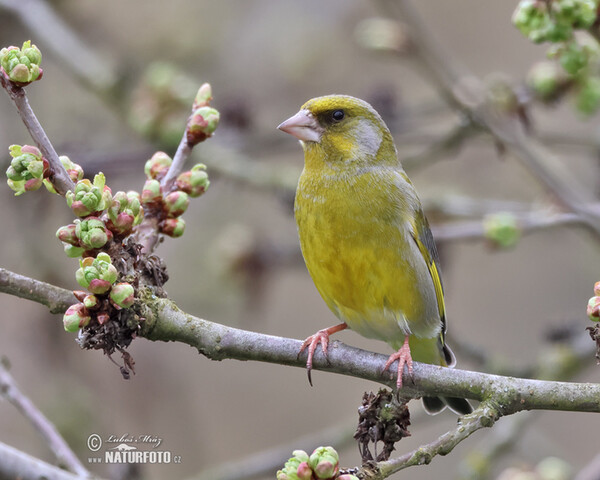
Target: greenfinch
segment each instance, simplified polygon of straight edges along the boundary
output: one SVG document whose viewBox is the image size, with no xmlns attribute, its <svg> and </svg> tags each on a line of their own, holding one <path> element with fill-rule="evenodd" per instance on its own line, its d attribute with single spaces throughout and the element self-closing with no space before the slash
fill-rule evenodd
<svg viewBox="0 0 600 480">
<path fill-rule="evenodd" d="M 300 351 L 308 350 L 307 368 L 310 382 L 313 355 L 319 343 L 326 356 L 330 334 L 349 328 L 366 337 L 386 341 L 396 351 L 387 361 L 384 372 L 397 360 L 397 388 L 401 389 L 404 367 L 411 376 L 413 360 L 441 366 L 453 367 L 456 359 L 445 341 L 446 319 L 442 284 L 436 247 L 416 190 L 401 166 L 391 133 L 378 113 L 366 102 L 350 96 L 332 95 L 311 99 L 302 106 L 299 112 L 279 125 L 279 129 L 299 139 L 304 151 L 304 167 L 298 183 L 294 208 L 302 253 L 308 270 L 318 291 L 330 309 L 343 323 L 322 330 L 307 338 Z M 423 403 L 428 413 L 436 413 L 448 406 L 459 414 L 471 413 L 472 407 L 464 398 L 423 397 Z"/>
</svg>

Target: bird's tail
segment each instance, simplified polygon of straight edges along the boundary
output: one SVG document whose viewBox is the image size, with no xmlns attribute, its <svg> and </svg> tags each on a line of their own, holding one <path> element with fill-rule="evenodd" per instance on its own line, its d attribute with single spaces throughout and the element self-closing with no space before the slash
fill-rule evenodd
<svg viewBox="0 0 600 480">
<path fill-rule="evenodd" d="M 466 415 L 472 413 L 473 408 L 466 399 L 454 397 L 436 397 L 426 396 L 422 398 L 423 406 L 427 413 L 434 415 L 441 412 L 447 407 L 459 415 Z M 443 344 L 442 349 L 446 366 L 451 368 L 455 366 L 456 362 L 456 359 L 453 353 L 447 344 Z"/>
</svg>

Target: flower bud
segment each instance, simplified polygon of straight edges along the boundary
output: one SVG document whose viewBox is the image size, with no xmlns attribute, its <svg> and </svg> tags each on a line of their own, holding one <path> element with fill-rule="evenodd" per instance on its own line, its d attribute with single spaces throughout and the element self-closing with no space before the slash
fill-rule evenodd
<svg viewBox="0 0 600 480">
<path fill-rule="evenodd" d="M 588 302 L 587 309 L 587 313 L 588 317 L 591 321 L 596 322 L 600 321 L 600 296 L 595 296 L 590 298 Z"/>
<path fill-rule="evenodd" d="M 113 304 L 120 308 L 128 308 L 132 306 L 135 301 L 134 293 L 134 288 L 131 284 L 123 282 L 125 283 L 118 283 L 113 286 L 110 292 L 110 299 L 112 300 Z"/>
<path fill-rule="evenodd" d="M 80 257 L 84 254 L 85 250 L 86 249 L 65 243 L 64 244 L 64 250 L 66 255 L 70 258 L 76 258 Z"/>
<path fill-rule="evenodd" d="M 20 195 L 28 191 L 33 191 L 38 189 L 43 183 L 43 178 L 47 174 L 49 166 L 47 160 L 43 158 L 40 150 L 36 147 L 28 145 L 10 145 L 9 152 L 12 158 L 11 163 L 6 172 L 8 185 L 15 193 L 15 195 Z"/>
<path fill-rule="evenodd" d="M 172 159 L 164 152 L 158 150 L 146 163 L 144 169 L 146 175 L 148 179 L 156 179 L 160 180 L 165 176 L 170 167 L 172 163 Z"/>
<path fill-rule="evenodd" d="M 199 89 L 194 100 L 193 107 L 193 111 L 201 107 L 209 106 L 212 99 L 212 91 L 211 87 L 209 83 L 203 83 Z"/>
<path fill-rule="evenodd" d="M 103 174 L 99 173 L 94 178 L 93 183 L 86 179 L 81 180 L 77 182 L 74 191 L 69 190 L 65 196 L 67 203 L 78 217 L 85 217 L 97 212 L 104 210 L 110 201 L 111 195 L 110 189 L 105 184 L 105 178 Z"/>
<path fill-rule="evenodd" d="M 493 243 L 493 245 L 504 248 L 513 247 L 519 240 L 521 232 L 517 221 L 513 214 L 503 212 L 487 215 L 483 220 L 483 225 L 485 237 Z"/>
<path fill-rule="evenodd" d="M 542 61 L 533 65 L 527 76 L 527 84 L 535 94 L 539 98 L 543 100 L 551 100 L 557 97 L 560 92 L 561 88 L 566 82 L 566 75 L 556 63 L 551 61 Z"/>
<path fill-rule="evenodd" d="M 79 246 L 79 239 L 76 233 L 76 224 L 68 224 L 70 225 L 63 226 L 58 229 L 56 233 L 56 237 L 63 242 L 70 244 L 70 245 Z"/>
<path fill-rule="evenodd" d="M 177 177 L 176 184 L 177 188 L 195 198 L 203 194 L 210 185 L 206 171 L 206 165 L 198 163 L 189 171 L 184 172 Z"/>
<path fill-rule="evenodd" d="M 329 479 L 335 476 L 339 470 L 339 457 L 336 451 L 331 447 L 317 447 L 309 457 L 308 464 L 312 469 L 317 479 Z"/>
<path fill-rule="evenodd" d="M 91 292 L 95 294 L 102 294 L 108 292 L 111 288 L 112 284 L 118 279 L 118 272 L 112 263 L 109 255 L 101 251 L 96 258 L 88 257 L 80 260 L 80 267 L 76 272 L 76 280 L 82 287 L 86 288 Z"/>
<path fill-rule="evenodd" d="M 190 202 L 188 194 L 182 191 L 175 191 L 170 193 L 164 198 L 164 202 L 163 207 L 169 218 L 173 218 L 178 217 L 184 213 L 187 209 Z"/>
<path fill-rule="evenodd" d="M 112 240 L 113 236 L 112 232 L 106 228 L 105 224 L 98 217 L 91 216 L 82 220 L 78 219 L 75 220 L 76 234 L 82 247 L 92 250 L 102 248 L 108 241 Z"/>
<path fill-rule="evenodd" d="M 218 111 L 211 107 L 206 106 L 195 109 L 188 120 L 186 132 L 188 144 L 192 146 L 205 140 L 213 135 L 218 125 L 220 116 Z"/>
<path fill-rule="evenodd" d="M 67 332 L 75 332 L 80 329 L 88 325 L 91 320 L 91 317 L 85 306 L 81 302 L 76 304 L 72 305 L 68 308 L 63 317 L 63 323 L 64 327 Z"/>
<path fill-rule="evenodd" d="M 303 461 L 298 465 L 296 473 L 299 480 L 312 480 L 312 476 L 313 472 L 309 465 L 307 461 Z"/>
<path fill-rule="evenodd" d="M 105 225 L 116 234 L 123 235 L 128 235 L 133 230 L 133 226 L 139 224 L 143 218 L 143 213 L 138 196 L 127 194 L 119 190 L 112 199 L 111 203 L 107 210 L 108 218 Z"/>
<path fill-rule="evenodd" d="M 600 282 L 596 282 L 594 286 L 594 292 L 595 296 L 600 296 Z"/>
<path fill-rule="evenodd" d="M 152 179 L 148 179 L 145 183 L 142 190 L 141 199 L 142 204 L 147 205 L 160 203 L 162 200 L 162 192 L 159 180 Z"/>
<path fill-rule="evenodd" d="M 76 183 L 83 178 L 84 172 L 80 165 L 73 162 L 66 156 L 60 156 L 59 158 L 63 166 L 67 172 L 72 181 Z"/>
<path fill-rule="evenodd" d="M 286 462 L 283 469 L 277 472 L 277 480 L 302 480 L 309 479 L 312 477 L 300 477 L 298 474 L 298 469 L 302 463 L 306 464 L 309 458 L 307 453 L 301 450 L 295 450 L 292 457 Z M 306 475 L 305 467 L 302 467 L 301 472 L 302 475 Z"/>
<path fill-rule="evenodd" d="M 159 228 L 161 233 L 165 234 L 171 237 L 176 238 L 182 236 L 185 230 L 185 221 L 180 217 L 176 218 L 168 218 L 161 222 Z"/>
<path fill-rule="evenodd" d="M 95 294 L 94 296 L 93 294 L 91 295 L 87 295 L 83 298 L 82 302 L 84 306 L 88 309 L 94 309 L 98 307 L 99 305 L 99 301 Z"/>
<path fill-rule="evenodd" d="M 0 49 L 0 65 L 10 80 L 20 86 L 24 86 L 42 77 L 42 70 L 40 66 L 42 55 L 39 49 L 29 41 L 25 41 L 21 49 L 14 46 Z"/>
</svg>

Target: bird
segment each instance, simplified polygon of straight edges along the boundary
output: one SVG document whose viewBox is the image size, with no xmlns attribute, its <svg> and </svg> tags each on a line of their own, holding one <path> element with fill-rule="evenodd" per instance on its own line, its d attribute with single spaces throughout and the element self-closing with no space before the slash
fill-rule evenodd
<svg viewBox="0 0 600 480">
<path fill-rule="evenodd" d="M 401 390 L 404 368 L 412 376 L 413 360 L 452 368 L 457 360 L 445 340 L 447 325 L 439 258 L 431 231 L 416 190 L 401 165 L 391 133 L 383 120 L 371 105 L 360 99 L 346 95 L 327 95 L 308 100 L 297 113 L 279 125 L 279 129 L 299 139 L 304 152 L 304 167 L 299 179 L 294 202 L 294 211 L 302 254 L 309 273 L 322 298 L 341 323 L 319 331 L 305 340 L 298 355 L 307 350 L 307 369 L 310 384 L 313 355 L 320 344 L 326 358 L 330 335 L 348 328 L 366 337 L 386 341 L 395 351 L 385 363 L 384 373 L 397 361 L 397 391 Z M 434 415 L 448 406 L 458 414 L 469 414 L 473 407 L 463 398 L 426 396 L 422 400 L 426 411 Z"/>
</svg>

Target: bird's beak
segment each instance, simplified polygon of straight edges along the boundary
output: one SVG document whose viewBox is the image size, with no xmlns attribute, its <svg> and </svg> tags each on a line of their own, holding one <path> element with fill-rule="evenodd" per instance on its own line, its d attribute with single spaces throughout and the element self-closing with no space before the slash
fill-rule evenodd
<svg viewBox="0 0 600 480">
<path fill-rule="evenodd" d="M 300 110 L 299 112 L 282 123 L 277 128 L 297 138 L 302 141 L 315 142 L 320 142 L 324 129 L 318 122 L 309 110 Z"/>
</svg>

